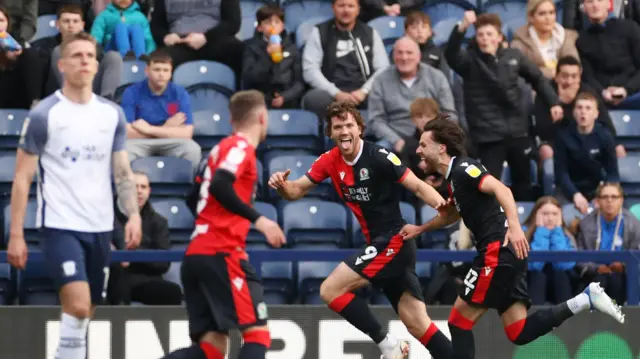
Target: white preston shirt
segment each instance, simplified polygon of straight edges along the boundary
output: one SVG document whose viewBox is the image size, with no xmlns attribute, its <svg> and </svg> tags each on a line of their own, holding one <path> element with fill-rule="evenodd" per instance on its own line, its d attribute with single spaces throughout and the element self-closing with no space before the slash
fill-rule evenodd
<svg viewBox="0 0 640 359">
<path fill-rule="evenodd" d="M 28 118 L 25 122 L 21 138 L 18 146 L 26 152 L 39 156 L 38 185 L 38 205 L 37 226 L 42 227 L 94 233 L 112 231 L 114 219 L 112 184 L 112 153 L 125 150 L 126 132 L 126 119 L 121 107 L 94 94 L 88 104 L 78 104 L 70 101 L 58 91 L 42 101 L 30 111 Z"/>
</svg>

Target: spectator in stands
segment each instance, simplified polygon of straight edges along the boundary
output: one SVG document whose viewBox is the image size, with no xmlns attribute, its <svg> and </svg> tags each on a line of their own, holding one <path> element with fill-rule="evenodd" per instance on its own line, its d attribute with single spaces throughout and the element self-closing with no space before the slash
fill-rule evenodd
<svg viewBox="0 0 640 359">
<path fill-rule="evenodd" d="M 21 44 L 23 45 L 31 39 L 35 35 L 37 28 L 38 6 L 38 0 L 0 0 L 0 6 L 4 7 L 7 10 L 12 26 L 9 31 L 14 38 Z"/>
<path fill-rule="evenodd" d="M 91 29 L 91 33 L 99 45 L 103 46 L 108 51 L 117 51 L 126 59 L 132 58 L 139 59 L 144 55 L 148 55 L 157 48 L 152 36 L 149 22 L 146 16 L 142 13 L 139 5 L 136 1 L 130 0 L 114 0 L 96 18 Z"/>
<path fill-rule="evenodd" d="M 16 51 L 0 50 L 0 108 L 14 108 L 29 109 L 37 103 L 41 97 L 42 83 L 42 75 L 41 64 L 36 53 L 31 49 L 23 47 Z M 11 19 L 6 8 L 0 8 L 0 32 L 11 32 Z"/>
<path fill-rule="evenodd" d="M 126 262 L 111 264 L 111 273 L 108 287 L 109 303 L 114 304 L 129 304 L 134 301 L 149 305 L 180 305 L 182 300 L 182 291 L 178 284 L 165 280 L 162 276 L 169 270 L 170 262 Z M 170 243 L 168 223 L 166 218 L 156 212 L 148 201 L 151 191 L 149 180 L 144 172 L 134 172 L 138 199 L 138 203 L 142 220 L 142 240 L 138 248 L 146 250 L 167 250 L 171 247 Z M 114 235 L 115 249 L 125 249 L 124 236 L 124 226 L 127 222 L 127 218 L 116 205 L 115 212 Z"/>
<path fill-rule="evenodd" d="M 585 14 L 583 0 L 562 0 L 563 16 L 562 23 L 564 27 L 580 31 L 586 28 L 590 25 L 590 22 Z M 636 0 L 626 0 L 622 1 L 616 0 L 607 0 L 609 13 L 611 17 L 614 17 L 620 19 L 628 19 L 640 24 L 640 1 Z"/>
<path fill-rule="evenodd" d="M 313 88 L 303 96 L 302 107 L 315 113 L 323 119 L 327 107 L 334 101 L 355 103 L 361 109 L 366 108 L 366 98 L 371 89 L 375 75 L 389 65 L 388 56 L 381 38 L 375 29 L 357 19 L 360 9 L 358 0 L 332 0 L 334 17 L 327 21 L 316 26 L 311 33 L 305 45 L 303 56 L 303 78 Z"/>
<path fill-rule="evenodd" d="M 569 56 L 578 57 L 578 52 L 575 44 L 577 37 L 577 32 L 573 30 L 563 28 L 556 20 L 556 7 L 553 1 L 549 0 L 529 0 L 527 4 L 528 24 L 523 26 L 516 30 L 511 46 L 518 49 L 536 65 L 548 79 L 555 78 L 558 59 L 565 56 Z"/>
<path fill-rule="evenodd" d="M 441 110 L 455 115 L 455 108 L 454 101 L 450 86 L 445 75 L 434 67 L 421 63 L 420 59 L 421 55 L 418 43 L 409 37 L 402 37 L 395 43 L 393 53 L 395 66 L 390 66 L 376 76 L 368 101 L 368 116 L 366 125 L 372 135 L 378 139 L 380 144 L 399 153 L 403 150 L 405 144 L 404 137 L 411 137 L 416 131 L 416 126 L 411 120 L 409 109 L 410 105 L 416 98 L 423 97 L 435 99 Z"/>
<path fill-rule="evenodd" d="M 151 17 L 151 28 L 156 44 L 167 46 L 175 68 L 187 61 L 200 60 L 208 60 L 224 63 L 233 69 L 239 80 L 242 68 L 243 43 L 234 36 L 240 29 L 242 17 L 240 6 L 240 0 L 208 1 L 194 0 L 154 0 L 154 7 Z"/>
<path fill-rule="evenodd" d="M 266 101 L 270 108 L 298 108 L 304 89 L 304 83 L 302 78 L 301 57 L 295 44 L 284 31 L 284 10 L 276 5 L 265 5 L 256 12 L 256 19 L 258 23 L 256 35 L 246 42 L 243 59 L 243 86 L 247 89 L 255 89 L 264 93 Z M 280 35 L 282 40 L 281 44 L 271 43 L 270 36 L 274 34 Z"/>
<path fill-rule="evenodd" d="M 464 96 L 466 116 L 470 137 L 477 149 L 478 155 L 483 164 L 494 177 L 500 179 L 505 159 L 509 164 L 512 180 L 512 190 L 516 199 L 520 201 L 532 200 L 530 156 L 533 150 L 533 143 L 529 135 L 530 120 L 522 107 L 524 94 L 518 81 L 519 77 L 523 77 L 544 100 L 553 118 L 560 119 L 563 115 L 557 96 L 539 69 L 518 50 L 502 47 L 503 37 L 501 33 L 502 24 L 498 14 L 483 14 L 477 17 L 473 11 L 466 11 L 463 20 L 452 32 L 445 53 L 447 62 L 464 79 Z M 474 23 L 476 31 L 475 40 L 466 50 L 462 48 L 465 32 Z"/>
<path fill-rule="evenodd" d="M 428 14 L 421 11 L 412 11 L 407 16 L 405 20 L 405 35 L 413 39 L 419 44 L 421 55 L 421 61 L 426 64 L 439 69 L 448 77 L 450 71 L 441 48 L 434 44 L 432 37 L 433 35 L 431 24 L 431 20 Z"/>
<path fill-rule="evenodd" d="M 582 250 L 615 251 L 640 249 L 640 222 L 623 206 L 624 198 L 624 193 L 621 186 L 617 183 L 603 183 L 597 188 L 596 195 L 597 209 L 590 213 L 580 222 L 577 240 L 577 247 Z M 594 281 L 599 281 L 608 294 L 620 304 L 626 302 L 626 280 L 624 263 L 619 262 L 607 263 L 578 263 L 584 281 L 590 281 L 595 277 Z"/>
<path fill-rule="evenodd" d="M 155 156 L 170 156 L 183 158 L 191 161 L 195 172 L 199 164 L 201 156 L 201 147 L 192 139 L 193 131 L 193 120 L 189 95 L 186 89 L 170 81 L 172 72 L 172 58 L 161 49 L 149 55 L 148 65 L 145 71 L 147 79 L 131 85 L 124 92 L 121 104 L 128 122 L 127 129 L 128 140 L 127 149 L 131 162 L 140 157 Z"/>
<path fill-rule="evenodd" d="M 67 5 L 60 7 L 57 15 L 56 26 L 59 30 L 59 34 L 55 36 L 43 38 L 32 43 L 32 47 L 39 53 L 42 63 L 46 65 L 44 73 L 45 74 L 46 84 L 44 94 L 48 95 L 59 89 L 62 83 L 62 75 L 58 68 L 58 62 L 60 58 L 60 44 L 67 38 L 84 31 L 85 26 L 83 10 L 79 5 Z M 99 45 L 97 54 L 99 63 L 98 73 L 93 83 L 93 91 L 101 96 L 112 97 L 120 84 L 123 62 L 122 58 L 119 53 L 111 51 L 105 53 Z"/>
<path fill-rule="evenodd" d="M 556 138 L 554 147 L 555 177 L 557 185 L 560 191 L 559 196 L 564 196 L 563 202 L 571 201 L 582 214 L 587 214 L 589 207 L 589 201 L 595 197 L 598 184 L 602 181 L 619 182 L 618 164 L 615 152 L 615 142 L 612 134 L 602 123 L 595 121 L 598 117 L 598 103 L 596 97 L 589 93 L 580 93 L 576 99 L 573 114 L 577 124 L 569 124 L 560 130 Z"/>
<path fill-rule="evenodd" d="M 532 251 L 571 251 L 576 250 L 575 238 L 564 224 L 561 205 L 555 197 L 545 196 L 538 199 L 530 214 L 524 223 L 523 230 L 529 242 Z M 536 262 L 529 262 L 528 281 L 532 304 L 537 305 L 544 305 L 548 300 L 555 304 L 564 302 L 573 296 L 573 281 L 575 262 L 556 262 L 552 263 Z M 546 292 L 549 287 L 554 289 L 550 292 Z M 551 281 L 551 287 L 547 283 Z"/>
<path fill-rule="evenodd" d="M 38 16 L 53 14 L 58 14 L 61 7 L 72 5 L 78 5 L 82 10 L 83 17 L 87 26 L 84 30 L 88 31 L 91 27 L 93 20 L 97 14 L 106 8 L 106 2 L 110 3 L 112 0 L 62 0 L 64 1 L 56 0 L 38 0 Z M 99 9 L 98 11 L 94 11 L 94 7 Z"/>
<path fill-rule="evenodd" d="M 424 4 L 426 0 L 360 0 L 361 7 L 361 11 L 359 16 L 360 20 L 366 22 L 381 16 L 405 16 L 410 12 L 414 10 L 419 10 Z"/>
<path fill-rule="evenodd" d="M 609 18 L 609 12 L 610 0 L 584 0 L 584 11 L 592 25 L 582 31 L 576 43 L 584 70 L 583 79 L 599 92 L 607 103 L 614 106 L 619 104 L 629 96 L 636 94 L 640 89 L 640 45 L 640 25 L 632 20 Z"/>
</svg>

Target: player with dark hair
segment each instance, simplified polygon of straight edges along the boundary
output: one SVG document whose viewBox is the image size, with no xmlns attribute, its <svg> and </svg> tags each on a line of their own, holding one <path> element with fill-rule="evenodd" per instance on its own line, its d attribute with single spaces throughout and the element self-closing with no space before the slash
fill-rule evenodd
<svg viewBox="0 0 640 359">
<path fill-rule="evenodd" d="M 233 134 L 221 141 L 209 154 L 206 167 L 197 179 L 196 184 L 188 199 L 189 206 L 197 216 L 192 240 L 187 248 L 181 269 L 181 278 L 184 288 L 190 335 L 195 345 L 169 354 L 165 359 L 224 359 L 227 350 L 228 330 L 238 329 L 242 332 L 243 344 L 238 359 L 264 359 L 271 340 L 267 324 L 267 309 L 263 299 L 263 288 L 245 252 L 247 234 L 251 223 L 264 234 L 268 243 L 277 248 L 285 243 L 284 235 L 278 224 L 261 215 L 251 206 L 257 175 L 255 148 L 266 138 L 268 117 L 264 96 L 257 90 L 237 92 L 231 99 L 229 104 Z"/>
<path fill-rule="evenodd" d="M 442 116 L 426 124 L 417 151 L 426 163 L 428 171 L 441 173 L 449 183 L 450 198 L 446 207 L 440 210 L 438 216 L 420 226 L 406 225 L 400 233 L 405 239 L 412 239 L 424 232 L 440 228 L 453 223 L 461 218 L 473 234 L 474 241 L 478 254 L 464 280 L 464 287 L 451 312 L 449 325 L 452 341 L 454 359 L 474 359 L 475 352 L 472 327 L 488 309 L 497 309 L 508 337 L 515 345 L 524 345 L 549 332 L 575 314 L 587 310 L 597 310 L 612 317 L 620 323 L 625 321 L 620 308 L 611 300 L 598 283 L 592 283 L 581 293 L 566 302 L 547 309 L 541 309 L 527 317 L 527 311 L 530 306 L 526 280 L 529 245 L 519 222 L 516 204 L 509 188 L 488 173 L 479 162 L 466 156 L 464 148 L 465 138 L 464 132 L 458 125 Z"/>
<path fill-rule="evenodd" d="M 382 289 L 410 333 L 422 343 L 435 359 L 451 358 L 451 343 L 429 318 L 423 300 L 421 287 L 415 270 L 416 254 L 416 245 L 414 241 L 404 241 L 398 234 L 405 223 L 399 208 L 401 184 L 435 209 L 446 202 L 432 187 L 421 181 L 404 165 L 396 155 L 379 146 L 362 140 L 364 120 L 353 104 L 335 102 L 328 109 L 326 133 L 338 145 L 319 157 L 305 176 L 293 181 L 286 180 L 291 170 L 274 173 L 269 180 L 269 186 L 277 191 L 286 200 L 293 201 L 301 198 L 315 186 L 330 177 L 337 192 L 358 219 L 368 246 L 341 263 L 321 285 L 320 294 L 329 307 L 377 343 L 383 354 L 382 359 L 399 359 L 407 356 L 409 348 L 405 341 L 399 341 L 383 329 L 372 313 L 365 299 L 354 295 L 353 291 L 369 284 Z"/>
</svg>

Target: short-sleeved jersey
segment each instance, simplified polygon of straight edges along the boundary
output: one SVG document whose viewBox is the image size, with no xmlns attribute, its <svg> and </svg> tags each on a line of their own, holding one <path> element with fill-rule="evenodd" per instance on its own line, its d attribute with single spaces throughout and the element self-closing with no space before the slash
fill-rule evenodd
<svg viewBox="0 0 640 359">
<path fill-rule="evenodd" d="M 126 132 L 126 119 L 120 106 L 96 95 L 86 104 L 78 104 L 67 99 L 61 92 L 57 91 L 42 101 L 31 110 L 25 122 L 18 147 L 30 154 L 39 156 L 39 164 L 37 193 L 38 203 L 37 226 L 83 232 L 104 232 L 113 230 L 114 216 L 114 209 L 112 187 L 112 153 L 125 150 Z"/>
<path fill-rule="evenodd" d="M 363 233 L 368 242 L 380 236 L 389 236 L 397 233 L 405 223 L 402 217 L 399 204 L 401 197 L 400 184 L 410 171 L 395 154 L 377 145 L 362 140 L 359 152 L 353 163 L 345 161 L 337 147 L 321 155 L 312 166 L 306 175 L 312 182 L 318 184 L 327 178 L 331 178 L 333 185 L 340 196 L 354 214 L 359 222 Z"/>
<path fill-rule="evenodd" d="M 453 157 L 450 162 L 446 176 L 449 186 L 449 192 L 465 224 L 474 235 L 474 244 L 479 252 L 484 250 L 490 242 L 503 241 L 507 230 L 505 213 L 494 196 L 483 193 L 480 189 L 482 182 L 490 175 L 482 164 L 473 159 L 466 157 Z"/>
<path fill-rule="evenodd" d="M 256 158 L 255 149 L 242 134 L 233 134 L 223 140 L 211 150 L 202 177 L 197 208 L 197 216 L 191 242 L 186 252 L 187 255 L 196 254 L 211 254 L 228 251 L 244 250 L 246 246 L 246 237 L 250 228 L 250 221 L 225 209 L 210 193 L 210 185 L 216 170 L 226 170 L 235 176 L 234 189 L 237 195 L 243 202 L 250 204 L 253 200 L 257 178 Z"/>
</svg>

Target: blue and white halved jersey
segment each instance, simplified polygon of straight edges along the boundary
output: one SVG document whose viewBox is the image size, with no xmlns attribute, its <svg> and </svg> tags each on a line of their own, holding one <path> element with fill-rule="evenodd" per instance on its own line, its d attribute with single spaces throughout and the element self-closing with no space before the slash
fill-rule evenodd
<svg viewBox="0 0 640 359">
<path fill-rule="evenodd" d="M 79 104 L 70 101 L 58 90 L 52 95 L 43 100 L 31 110 L 25 123 L 19 145 L 25 152 L 39 156 L 38 187 L 38 204 L 37 227 L 43 227 L 85 232 L 104 232 L 113 230 L 114 215 L 112 185 L 112 153 L 125 150 L 126 132 L 126 119 L 121 107 L 94 94 L 91 100 L 86 104 Z"/>
</svg>

